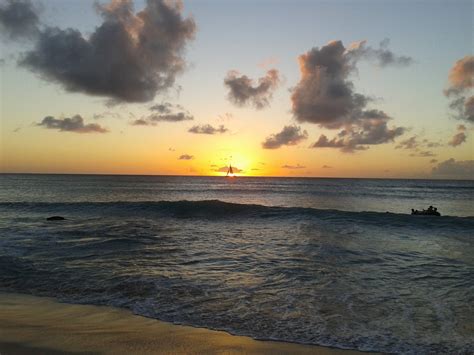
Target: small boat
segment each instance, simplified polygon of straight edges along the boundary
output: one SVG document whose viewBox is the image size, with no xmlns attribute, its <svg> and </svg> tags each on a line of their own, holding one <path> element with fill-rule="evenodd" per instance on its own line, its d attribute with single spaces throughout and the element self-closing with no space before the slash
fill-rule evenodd
<svg viewBox="0 0 474 355">
<path fill-rule="evenodd" d="M 230 163 L 229 166 L 226 176 L 227 177 L 234 177 L 234 173 L 231 165 Z"/>
<path fill-rule="evenodd" d="M 438 209 L 432 206 L 429 206 L 429 208 L 421 211 L 412 209 L 411 212 L 412 215 L 424 215 L 437 216 L 441 216 L 441 214 L 436 210 Z"/>
</svg>

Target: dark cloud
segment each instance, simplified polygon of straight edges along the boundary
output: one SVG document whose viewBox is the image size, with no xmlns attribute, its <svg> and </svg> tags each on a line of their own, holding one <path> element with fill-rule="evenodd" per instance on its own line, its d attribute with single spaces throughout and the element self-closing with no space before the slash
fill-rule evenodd
<svg viewBox="0 0 474 355">
<path fill-rule="evenodd" d="M 228 131 L 229 130 L 223 126 L 225 125 L 221 125 L 218 127 L 214 127 L 209 124 L 206 124 L 202 125 L 198 125 L 191 127 L 188 131 L 188 132 L 198 134 L 205 134 L 209 135 L 220 134 L 224 133 Z"/>
<path fill-rule="evenodd" d="M 437 162 L 439 161 L 436 159 L 431 159 L 430 162 L 432 164 L 436 163 Z"/>
<path fill-rule="evenodd" d="M 332 169 L 332 166 L 324 165 L 321 167 L 324 169 Z"/>
<path fill-rule="evenodd" d="M 292 97 L 292 111 L 297 121 L 318 124 L 321 128 L 336 129 L 342 129 L 336 137 L 330 140 L 325 136 L 321 136 L 313 146 L 339 148 L 347 152 L 366 149 L 371 145 L 386 143 L 403 134 L 405 130 L 403 127 L 388 128 L 388 121 L 392 119 L 383 111 L 376 109 L 368 109 L 367 105 L 374 100 L 369 97 L 355 92 L 350 76 L 357 70 L 356 66 L 359 60 L 379 58 L 378 62 L 380 66 L 399 65 L 403 62 L 408 63 L 407 57 L 398 57 L 392 54 L 384 47 L 378 50 L 366 46 L 364 41 L 346 49 L 341 41 L 334 41 L 320 48 L 314 48 L 299 57 L 301 80 L 293 90 Z"/>
<path fill-rule="evenodd" d="M 75 115 L 70 118 L 61 118 L 57 119 L 51 116 L 46 117 L 39 123 L 36 125 L 49 129 L 56 129 L 60 131 L 68 132 L 83 133 L 105 133 L 109 131 L 96 123 L 85 124 L 83 118 L 79 115 Z"/>
<path fill-rule="evenodd" d="M 338 133 L 337 136 L 329 140 L 326 135 L 321 135 L 317 141 L 310 147 L 315 148 L 338 148 L 343 152 L 351 152 L 363 150 L 367 150 L 370 145 L 377 145 L 393 141 L 397 137 L 401 135 L 405 132 L 405 128 L 401 127 L 397 127 L 389 128 L 384 120 L 365 121 L 361 126 L 349 126 Z"/>
<path fill-rule="evenodd" d="M 277 149 L 284 145 L 289 145 L 287 146 L 295 145 L 306 139 L 307 139 L 308 135 L 306 131 L 302 131 L 300 127 L 293 125 L 283 127 L 281 132 L 272 135 L 266 138 L 266 140 L 262 144 L 263 149 Z"/>
<path fill-rule="evenodd" d="M 178 159 L 179 160 L 193 160 L 194 158 L 194 156 L 192 155 L 185 154 L 181 155 Z"/>
<path fill-rule="evenodd" d="M 132 125 L 153 126 L 160 122 L 178 122 L 191 120 L 195 119 L 191 114 L 180 105 L 174 105 L 170 103 L 166 102 L 165 103 L 153 105 L 149 109 L 151 113 L 147 115 L 135 120 L 131 123 Z"/>
<path fill-rule="evenodd" d="M 467 137 L 466 133 L 465 135 L 466 127 L 463 125 L 458 125 L 457 129 L 458 131 L 451 139 L 448 143 L 451 146 L 455 147 L 460 145 L 466 141 Z"/>
<path fill-rule="evenodd" d="M 262 109 L 268 106 L 272 97 L 273 93 L 280 83 L 279 72 L 275 69 L 270 69 L 264 77 L 259 78 L 257 83 L 245 75 L 242 75 L 236 71 L 229 71 L 224 81 L 225 86 L 229 87 L 229 92 L 228 97 L 230 101 L 239 106 L 252 105 L 258 109 Z"/>
<path fill-rule="evenodd" d="M 440 163 L 432 169 L 432 175 L 436 177 L 445 178 L 464 179 L 468 179 L 470 180 L 474 179 L 474 160 L 457 161 L 452 158 L 447 160 Z"/>
<path fill-rule="evenodd" d="M 227 172 L 229 168 L 228 166 L 224 166 L 214 170 L 216 172 Z M 232 166 L 233 172 L 236 173 L 240 173 L 244 171 L 234 166 Z"/>
<path fill-rule="evenodd" d="M 474 123 L 474 97 L 472 94 L 474 86 L 474 56 L 467 56 L 457 61 L 451 69 L 449 75 L 449 87 L 444 92 L 447 97 L 451 99 L 450 106 L 451 109 L 456 112 L 455 117 L 469 122 Z"/>
<path fill-rule="evenodd" d="M 132 0 L 114 0 L 106 5 L 96 5 L 97 10 L 103 21 L 90 36 L 85 36 L 77 30 L 72 28 L 62 29 L 55 27 L 48 27 L 41 31 L 35 44 L 34 49 L 24 54 L 20 64 L 39 74 L 44 79 L 58 83 L 68 91 L 108 97 L 114 102 L 146 102 L 152 100 L 157 93 L 161 93 L 174 84 L 176 75 L 183 71 L 185 64 L 183 53 L 187 43 L 194 37 L 195 25 L 193 18 L 183 18 L 181 1 L 147 0 L 144 10 L 135 14 Z"/>
<path fill-rule="evenodd" d="M 299 164 L 295 165 L 284 165 L 280 168 L 287 169 L 302 169 L 306 168 L 306 167 Z"/>
<path fill-rule="evenodd" d="M 35 8 L 30 0 L 6 0 L 4 4 L 0 6 L 0 26 L 2 33 L 11 39 L 28 38 L 32 38 L 39 33 L 39 19 L 36 8 Z"/>
</svg>

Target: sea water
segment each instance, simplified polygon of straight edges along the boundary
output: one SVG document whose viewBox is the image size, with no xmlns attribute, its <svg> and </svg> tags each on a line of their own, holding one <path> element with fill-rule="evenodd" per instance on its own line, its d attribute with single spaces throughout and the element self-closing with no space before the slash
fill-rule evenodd
<svg viewBox="0 0 474 355">
<path fill-rule="evenodd" d="M 269 339 L 371 351 L 405 353 L 474 353 L 474 181 L 342 179 L 245 178 L 148 176 L 40 175 L 0 175 L 0 291 L 20 292 L 53 297 L 66 302 L 108 305 L 128 308 L 137 314 L 177 323 L 222 330 L 259 339 Z M 436 205 L 443 217 L 409 215 L 411 208 L 421 209 Z M 45 221 L 51 215 L 65 216 L 65 221 Z"/>
</svg>

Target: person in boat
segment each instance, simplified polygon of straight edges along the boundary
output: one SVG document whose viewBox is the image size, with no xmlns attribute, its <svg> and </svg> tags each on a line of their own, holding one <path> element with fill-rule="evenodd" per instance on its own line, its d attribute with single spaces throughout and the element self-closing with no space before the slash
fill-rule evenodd
<svg viewBox="0 0 474 355">
<path fill-rule="evenodd" d="M 429 208 L 425 210 L 420 211 L 412 209 L 411 210 L 411 214 L 414 215 L 432 215 L 441 216 L 441 214 L 436 210 L 438 209 L 432 206 L 429 206 Z"/>
</svg>

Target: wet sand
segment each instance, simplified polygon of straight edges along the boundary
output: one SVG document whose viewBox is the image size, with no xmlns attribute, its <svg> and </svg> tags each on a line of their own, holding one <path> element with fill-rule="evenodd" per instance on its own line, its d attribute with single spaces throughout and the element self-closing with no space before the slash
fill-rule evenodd
<svg viewBox="0 0 474 355">
<path fill-rule="evenodd" d="M 128 311 L 111 307 L 64 304 L 50 298 L 36 297 L 20 294 L 0 293 L 0 355 L 21 354 L 49 355 L 68 354 L 329 354 L 360 354 L 359 352 L 281 342 L 265 341 L 257 341 L 247 337 L 231 335 L 225 332 L 170 324 L 156 320 L 134 315 Z"/>
</svg>

